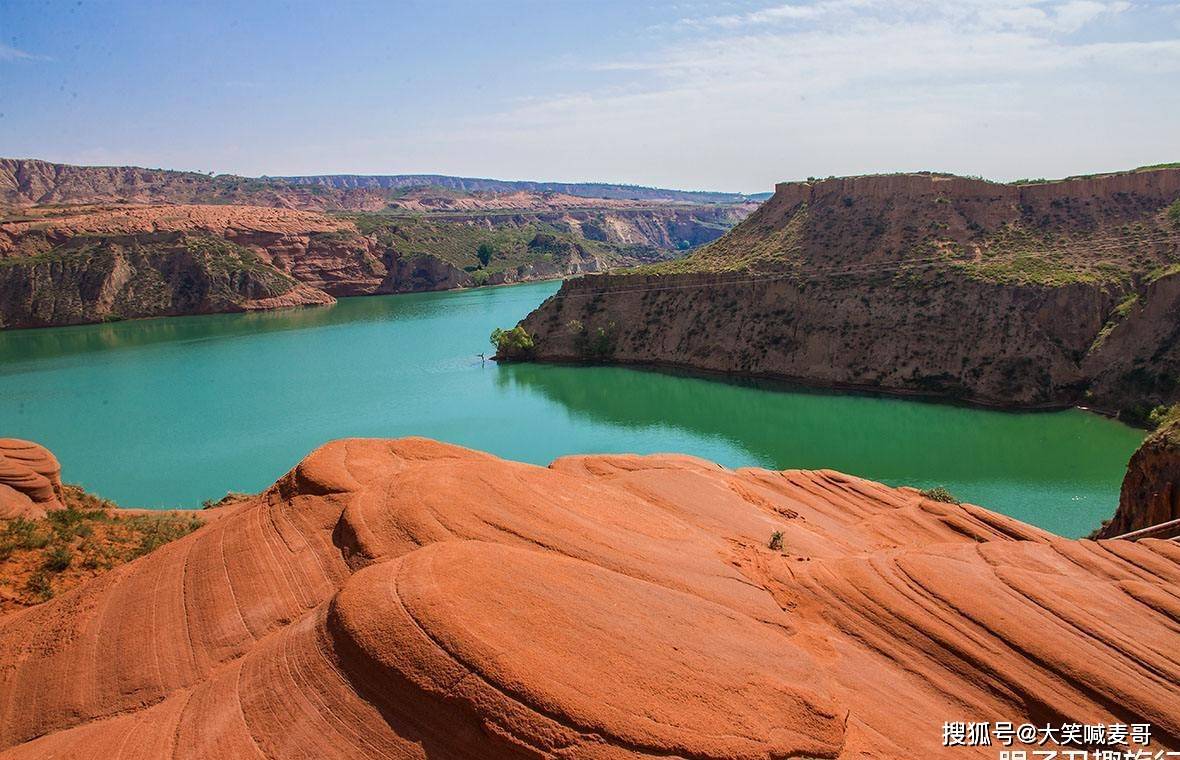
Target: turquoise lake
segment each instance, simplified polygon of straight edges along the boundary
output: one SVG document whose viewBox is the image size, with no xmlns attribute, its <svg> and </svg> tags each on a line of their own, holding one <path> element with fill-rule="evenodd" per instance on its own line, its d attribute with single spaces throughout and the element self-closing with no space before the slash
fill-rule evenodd
<svg viewBox="0 0 1180 760">
<path fill-rule="evenodd" d="M 1082 411 L 1015 414 L 904 400 L 818 393 L 625 368 L 511 365 L 480 361 L 493 326 L 510 326 L 558 288 L 557 282 L 455 292 L 344 299 L 333 307 L 278 312 L 170 318 L 52 329 L 0 332 L 0 435 L 33 439 L 50 447 L 62 461 L 64 478 L 127 506 L 192 507 L 230 491 L 256 491 L 268 486 L 314 447 L 340 437 L 422 435 L 489 451 L 504 457 L 541 464 L 565 453 L 685 451 L 732 467 L 831 468 L 897 485 L 946 486 L 957 496 L 1068 536 L 1084 535 L 1113 513 L 1126 461 L 1143 437 L 1142 432 Z"/>
</svg>

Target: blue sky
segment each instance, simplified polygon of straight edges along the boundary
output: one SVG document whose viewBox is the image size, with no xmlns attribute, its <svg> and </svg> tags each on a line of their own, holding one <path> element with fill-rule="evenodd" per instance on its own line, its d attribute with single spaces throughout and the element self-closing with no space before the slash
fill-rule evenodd
<svg viewBox="0 0 1180 760">
<path fill-rule="evenodd" d="M 249 174 L 431 172 L 507 178 L 614 181 L 689 188 L 760 191 L 785 178 L 930 168 L 1007 179 L 1108 170 L 1180 159 L 1180 3 L 1125 0 L 830 0 L 701 2 L 697 0 L 505 0 L 501 2 L 153 2 L 0 0 L 0 155 L 94 164 L 130 164 Z"/>
</svg>

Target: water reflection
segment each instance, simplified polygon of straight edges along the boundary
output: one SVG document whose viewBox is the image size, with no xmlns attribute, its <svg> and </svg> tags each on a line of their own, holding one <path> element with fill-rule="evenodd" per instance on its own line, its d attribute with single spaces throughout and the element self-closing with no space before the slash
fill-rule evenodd
<svg viewBox="0 0 1180 760">
<path fill-rule="evenodd" d="M 572 368 L 514 364 L 501 367 L 496 380 L 501 386 L 527 389 L 563 406 L 576 418 L 626 428 L 672 426 L 702 437 L 727 440 L 749 452 L 759 465 L 775 468 L 832 468 L 891 483 L 921 486 L 946 485 L 962 497 L 993 506 L 1068 534 L 1082 534 L 1114 509 L 1111 483 L 1117 483 L 1140 435 L 1115 422 L 1076 410 L 1015 414 L 904 400 L 788 390 L 765 383 L 738 383 L 695 377 L 608 367 Z"/>
</svg>

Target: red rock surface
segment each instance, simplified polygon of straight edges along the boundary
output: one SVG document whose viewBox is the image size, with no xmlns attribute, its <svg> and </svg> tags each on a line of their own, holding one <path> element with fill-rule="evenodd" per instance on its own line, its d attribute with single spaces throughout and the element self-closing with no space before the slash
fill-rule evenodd
<svg viewBox="0 0 1180 760">
<path fill-rule="evenodd" d="M 681 455 L 567 457 L 544 469 L 422 439 L 340 441 L 318 449 L 267 492 L 230 507 L 220 520 L 44 605 L 0 617 L 0 756 L 8 758 L 357 758 L 565 758 L 998 757 L 998 749 L 941 748 L 943 721 L 1151 722 L 1155 749 L 1179 744 L 1180 544 L 1068 541 L 974 506 L 948 504 L 830 471 L 729 470 Z M 766 548 L 773 531 L 783 531 L 782 550 Z"/>
<path fill-rule="evenodd" d="M 5 519 L 18 517 L 31 518 L 43 516 L 49 510 L 63 508 L 60 498 L 62 485 L 60 477 L 61 468 L 57 460 L 49 450 L 35 443 L 15 438 L 0 438 L 0 517 Z"/>
</svg>

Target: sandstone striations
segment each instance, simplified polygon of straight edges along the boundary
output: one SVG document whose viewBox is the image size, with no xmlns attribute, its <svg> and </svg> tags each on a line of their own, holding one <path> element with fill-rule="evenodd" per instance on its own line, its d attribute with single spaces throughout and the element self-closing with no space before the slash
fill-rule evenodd
<svg viewBox="0 0 1180 760">
<path fill-rule="evenodd" d="M 541 360 L 588 360 L 665 365 L 792 380 L 814 385 L 947 397 L 981 404 L 1033 408 L 1086 404 L 1106 410 L 1138 412 L 1178 398 L 1180 382 L 1180 169 L 1165 168 L 1042 183 L 1009 185 L 931 174 L 858 177 L 778 185 L 775 196 L 726 236 L 684 258 L 623 274 L 574 280 L 524 321 Z"/>
<path fill-rule="evenodd" d="M 49 511 L 62 508 L 61 496 L 62 492 L 61 469 L 57 460 L 51 452 L 36 443 L 14 438 L 0 438 L 0 519 L 42 517 Z"/>
<path fill-rule="evenodd" d="M 995 758 L 996 747 L 941 748 L 943 721 L 1150 722 L 1154 749 L 1180 747 L 1180 715 L 1176 702 L 1180 546 L 1172 542 L 1070 541 L 970 505 L 947 504 L 831 471 L 727 470 L 697 459 L 670 455 L 569 457 L 543 469 L 421 439 L 339 441 L 317 450 L 265 493 L 228 506 L 220 520 L 42 605 L 0 617 L 0 756 L 7 758 L 465 757 L 904 758 L 931 756 Z M 767 548 L 777 530 L 782 546 Z"/>
</svg>

